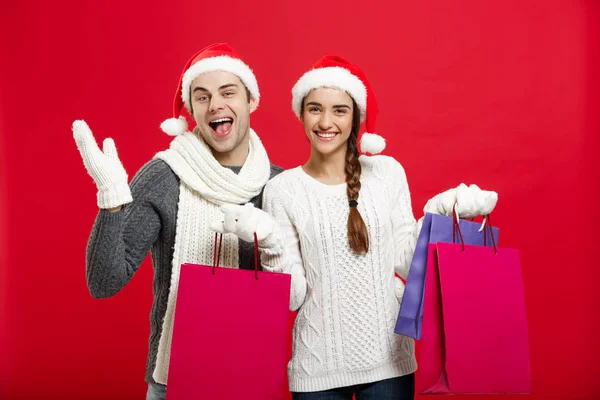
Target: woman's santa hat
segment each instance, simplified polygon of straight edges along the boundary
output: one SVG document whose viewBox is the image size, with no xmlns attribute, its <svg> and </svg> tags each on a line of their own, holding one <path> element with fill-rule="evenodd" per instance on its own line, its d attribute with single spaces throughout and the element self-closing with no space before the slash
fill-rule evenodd
<svg viewBox="0 0 600 400">
<path fill-rule="evenodd" d="M 375 126 L 378 109 L 376 99 L 364 72 L 348 61 L 341 57 L 333 55 L 327 55 L 320 59 L 312 68 L 301 77 L 292 89 L 292 108 L 299 119 L 302 103 L 311 90 L 322 87 L 338 89 L 347 92 L 355 101 L 359 109 L 361 122 L 365 121 L 367 132 L 362 135 L 360 145 L 362 153 L 379 154 L 385 147 L 385 139 L 375 133 Z"/>
<path fill-rule="evenodd" d="M 194 54 L 188 61 L 185 66 L 179 81 L 178 89 L 175 95 L 173 106 L 173 118 L 168 119 L 161 124 L 161 129 L 166 133 L 173 136 L 182 134 L 189 128 L 185 117 L 180 114 L 184 106 L 191 114 L 190 96 L 191 84 L 195 78 L 204 73 L 216 71 L 230 72 L 236 75 L 246 87 L 258 105 L 260 97 L 260 93 L 255 75 L 248 65 L 244 63 L 241 59 L 229 45 L 225 43 L 218 43 L 207 47 Z"/>
</svg>

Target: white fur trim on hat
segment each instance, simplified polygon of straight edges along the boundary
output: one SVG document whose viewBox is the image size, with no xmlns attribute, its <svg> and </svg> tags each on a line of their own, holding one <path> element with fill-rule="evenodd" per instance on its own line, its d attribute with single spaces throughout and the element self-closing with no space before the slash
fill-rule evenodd
<svg viewBox="0 0 600 400">
<path fill-rule="evenodd" d="M 190 111 L 190 96 L 191 84 L 195 78 L 204 73 L 216 71 L 222 71 L 232 73 L 239 77 L 257 103 L 257 106 L 260 98 L 260 94 L 257 81 L 255 76 L 251 69 L 245 63 L 238 59 L 227 56 L 218 56 L 201 60 L 191 66 L 184 74 L 182 80 L 182 100 L 186 108 Z"/>
<path fill-rule="evenodd" d="M 362 137 L 360 141 L 360 148 L 363 153 L 369 153 L 373 155 L 381 153 L 385 149 L 386 143 L 384 138 L 376 134 L 367 133 L 363 133 Z"/>
<path fill-rule="evenodd" d="M 366 108 L 367 90 L 362 81 L 348 70 L 341 67 L 326 67 L 311 70 L 305 73 L 294 86 L 292 90 L 292 107 L 297 117 L 300 117 L 302 102 L 311 90 L 322 87 L 332 88 L 345 91 L 353 98 L 360 110 L 361 118 L 361 122 L 365 119 L 366 113 Z"/>
<path fill-rule="evenodd" d="M 180 135 L 186 132 L 188 128 L 187 120 L 182 116 L 178 118 L 170 118 L 162 122 L 160 126 L 162 131 L 169 135 L 174 136 Z"/>
</svg>

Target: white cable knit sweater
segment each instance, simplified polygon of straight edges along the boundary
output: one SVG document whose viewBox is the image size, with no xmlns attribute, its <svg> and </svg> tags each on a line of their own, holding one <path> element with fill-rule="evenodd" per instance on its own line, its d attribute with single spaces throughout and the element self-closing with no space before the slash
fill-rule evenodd
<svg viewBox="0 0 600 400">
<path fill-rule="evenodd" d="M 358 255 L 349 248 L 347 233 L 347 221 L 349 210 L 345 184 L 335 185 L 322 184 L 308 175 L 299 167 L 284 172 L 267 183 L 264 194 L 264 209 L 275 217 L 282 231 L 285 250 L 278 246 L 262 251 L 262 264 L 265 269 L 292 273 L 291 310 L 299 309 L 293 333 L 293 355 L 288 367 L 290 390 L 297 392 L 311 392 L 378 381 L 413 373 L 417 368 L 412 339 L 393 333 L 403 291 L 403 283 L 394 276 L 394 271 L 406 279 L 416 242 L 417 226 L 413 215 L 406 176 L 402 166 L 392 158 L 384 156 L 361 156 L 362 174 L 358 208 L 369 230 L 370 248 L 366 255 Z"/>
</svg>

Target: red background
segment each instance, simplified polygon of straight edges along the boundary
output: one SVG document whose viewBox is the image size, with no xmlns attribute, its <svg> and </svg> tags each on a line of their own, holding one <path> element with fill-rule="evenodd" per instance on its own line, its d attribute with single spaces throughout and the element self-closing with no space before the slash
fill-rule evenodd
<svg viewBox="0 0 600 400">
<path fill-rule="evenodd" d="M 589 399 L 600 398 L 598 284 L 599 161 L 600 51 L 600 6 L 595 0 L 483 1 L 288 2 L 232 0 L 225 2 L 79 2 L 3 1 L 0 5 L 1 74 L 0 81 L 0 399 L 142 399 L 146 388 L 143 380 L 149 327 L 152 269 L 147 260 L 129 285 L 113 299 L 92 300 L 85 283 L 85 246 L 96 212 L 95 187 L 85 171 L 69 128 L 73 119 L 85 118 L 99 140 L 112 135 L 130 175 L 170 141 L 157 127 L 169 114 L 180 71 L 191 54 L 212 42 L 228 41 L 255 70 L 263 97 L 259 110 L 252 115 L 252 126 L 261 135 L 273 162 L 289 169 L 307 159 L 309 147 L 291 110 L 290 90 L 297 78 L 324 53 L 338 53 L 365 69 L 380 103 L 378 131 L 389 139 L 386 153 L 399 159 L 407 171 L 417 218 L 427 198 L 463 181 L 498 191 L 500 198 L 494 221 L 501 229 L 501 245 L 521 249 L 530 331 L 534 399 Z M 487 396 L 458 396 L 454 398 L 483 399 Z"/>
</svg>

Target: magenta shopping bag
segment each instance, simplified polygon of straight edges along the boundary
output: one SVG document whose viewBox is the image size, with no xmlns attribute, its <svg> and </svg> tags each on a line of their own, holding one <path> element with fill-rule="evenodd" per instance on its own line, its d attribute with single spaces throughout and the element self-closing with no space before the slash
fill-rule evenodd
<svg viewBox="0 0 600 400">
<path fill-rule="evenodd" d="M 255 271 L 188 264 L 183 264 L 181 268 L 174 323 L 167 392 L 167 400 L 219 399 L 224 400 L 251 399 L 255 400 L 282 399 L 288 391 L 286 381 L 289 304 L 291 275 L 258 271 L 258 247 L 255 242 Z"/>
<path fill-rule="evenodd" d="M 429 245 L 426 284 L 425 303 L 417 388 L 417 394 L 460 393 L 531 393 L 530 358 L 527 322 L 519 250 L 497 247 L 495 243 L 489 247 L 437 242 Z"/>
</svg>

